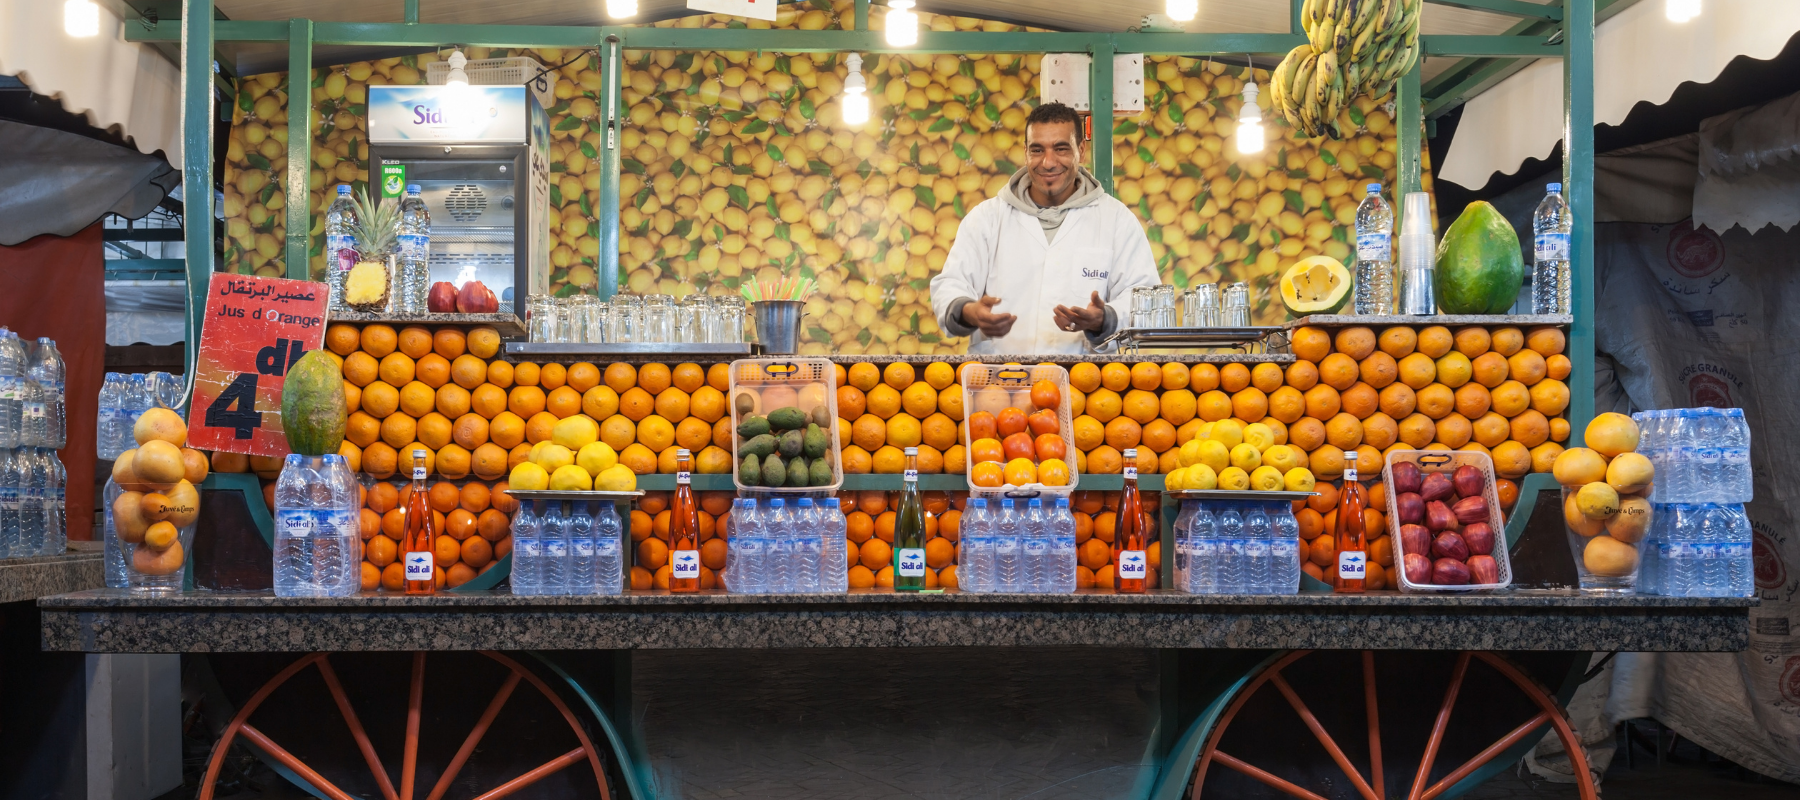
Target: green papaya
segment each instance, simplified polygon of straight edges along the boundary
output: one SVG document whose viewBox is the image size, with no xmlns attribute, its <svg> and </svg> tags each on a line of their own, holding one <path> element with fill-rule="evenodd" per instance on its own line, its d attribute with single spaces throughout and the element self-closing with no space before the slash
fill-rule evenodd
<svg viewBox="0 0 1800 800">
<path fill-rule="evenodd" d="M 768 423 L 774 430 L 783 431 L 800 429 L 804 427 L 807 422 L 807 416 L 797 408 L 789 406 L 771 411 L 767 416 Z"/>
<path fill-rule="evenodd" d="M 753 453 L 744 457 L 739 467 L 738 476 L 739 482 L 747 486 L 758 486 L 762 484 L 763 474 L 759 457 Z"/>
<path fill-rule="evenodd" d="M 738 425 L 737 431 L 740 436 L 746 439 L 751 439 L 771 432 L 771 423 L 767 418 L 753 415 L 746 418 Z"/>
<path fill-rule="evenodd" d="M 778 448 L 781 455 L 786 458 L 791 458 L 801 455 L 804 443 L 804 434 L 798 430 L 789 430 L 780 435 Z"/>
<path fill-rule="evenodd" d="M 809 466 L 806 459 L 796 456 L 787 463 L 787 480 L 785 486 L 790 487 L 804 487 L 808 485 L 809 479 Z"/>
<path fill-rule="evenodd" d="M 322 349 L 305 353 L 288 371 L 283 388 L 281 404 L 281 423 L 290 449 L 295 453 L 308 456 L 330 455 L 338 453 L 344 438 L 348 410 L 342 368 L 335 356 Z"/>
<path fill-rule="evenodd" d="M 776 452 L 777 446 L 777 439 L 773 434 L 764 433 L 750 439 L 739 446 L 738 450 L 740 455 L 745 454 L 750 454 L 762 457 L 766 457 Z"/>
<path fill-rule="evenodd" d="M 1514 305 L 1522 285 L 1524 269 L 1520 243 L 1513 227 L 1492 205 L 1483 200 L 1470 204 L 1445 232 L 1437 250 L 1434 280 L 1434 288 L 1439 308 L 1446 314 L 1503 314 Z"/>
<path fill-rule="evenodd" d="M 823 430 L 818 424 L 809 424 L 803 436 L 803 452 L 809 458 L 818 458 L 824 455 L 827 447 L 827 439 Z"/>
<path fill-rule="evenodd" d="M 759 485 L 770 487 L 781 487 L 786 485 L 787 479 L 787 471 L 783 460 L 779 455 L 769 454 L 762 462 L 762 480 Z"/>
<path fill-rule="evenodd" d="M 827 458 L 817 458 L 811 462 L 809 486 L 829 486 L 832 482 L 832 470 Z"/>
</svg>

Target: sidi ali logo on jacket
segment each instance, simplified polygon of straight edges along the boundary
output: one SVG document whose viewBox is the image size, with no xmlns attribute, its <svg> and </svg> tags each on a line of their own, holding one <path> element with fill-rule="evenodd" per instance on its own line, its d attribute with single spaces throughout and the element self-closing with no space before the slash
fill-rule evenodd
<svg viewBox="0 0 1800 800">
<path fill-rule="evenodd" d="M 1080 275 L 1084 278 L 1105 280 L 1110 276 L 1107 270 L 1098 270 L 1083 268 Z"/>
</svg>

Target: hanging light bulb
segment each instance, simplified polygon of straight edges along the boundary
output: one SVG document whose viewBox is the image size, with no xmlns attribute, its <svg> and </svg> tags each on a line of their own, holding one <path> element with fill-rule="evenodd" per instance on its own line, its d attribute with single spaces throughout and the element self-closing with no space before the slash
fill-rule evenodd
<svg viewBox="0 0 1800 800">
<path fill-rule="evenodd" d="M 467 87 L 469 82 L 465 69 L 467 62 L 466 58 L 459 49 L 455 49 L 447 60 L 449 71 L 445 82 L 447 86 L 456 86 Z"/>
<path fill-rule="evenodd" d="M 1665 16 L 1671 21 L 1677 23 L 1685 23 L 1699 16 L 1702 12 L 1702 0 L 1666 0 L 1665 7 Z"/>
<path fill-rule="evenodd" d="M 916 46 L 918 39 L 918 15 L 911 10 L 915 4 L 914 0 L 889 0 L 889 12 L 885 21 L 885 39 L 888 45 L 896 47 Z"/>
<path fill-rule="evenodd" d="M 1236 145 L 1240 154 L 1252 154 L 1262 152 L 1265 144 L 1265 134 L 1262 122 L 1262 113 L 1257 103 L 1259 89 L 1253 80 L 1245 85 L 1242 95 L 1243 102 L 1239 112 Z"/>
<path fill-rule="evenodd" d="M 606 0 L 605 6 L 608 17 L 618 19 L 635 17 L 639 12 L 638 0 Z"/>
<path fill-rule="evenodd" d="M 1198 0 L 1166 0 L 1165 12 L 1168 17 L 1180 22 L 1188 22 L 1194 20 L 1198 11 Z"/>
<path fill-rule="evenodd" d="M 842 100 L 842 120 L 846 125 L 859 126 L 868 121 L 870 110 L 869 98 L 866 93 L 866 82 L 861 73 L 862 60 L 859 54 L 853 53 L 848 56 L 848 73 L 844 86 L 844 96 Z"/>
<path fill-rule="evenodd" d="M 64 21 L 66 34 L 72 37 L 83 38 L 97 36 L 99 29 L 99 7 L 91 0 L 67 0 L 64 5 Z"/>
</svg>

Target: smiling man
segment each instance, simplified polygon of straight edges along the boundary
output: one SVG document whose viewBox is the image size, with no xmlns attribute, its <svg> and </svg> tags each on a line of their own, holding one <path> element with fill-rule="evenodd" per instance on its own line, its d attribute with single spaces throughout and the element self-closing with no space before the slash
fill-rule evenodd
<svg viewBox="0 0 1800 800">
<path fill-rule="evenodd" d="M 970 353 L 1090 353 L 1117 328 L 1132 287 L 1160 283 L 1143 226 L 1126 205 L 1106 193 L 1097 179 L 1082 167 L 1081 117 L 1070 107 L 1051 102 L 1035 109 L 1026 120 L 1027 165 L 1011 178 L 999 196 L 979 203 L 963 220 L 944 267 L 929 285 L 934 310 L 941 328 L 951 336 L 971 335 Z"/>
</svg>

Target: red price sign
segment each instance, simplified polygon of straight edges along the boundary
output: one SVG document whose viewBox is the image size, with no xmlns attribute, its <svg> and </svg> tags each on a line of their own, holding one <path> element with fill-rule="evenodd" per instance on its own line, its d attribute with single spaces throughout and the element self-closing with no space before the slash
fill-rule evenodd
<svg viewBox="0 0 1800 800">
<path fill-rule="evenodd" d="M 305 352 L 322 347 L 328 299 L 325 284 L 298 280 L 214 273 L 209 287 L 190 412 L 189 447 L 262 456 L 282 456 L 289 452 L 280 415 L 282 393 L 286 372 Z"/>
</svg>

